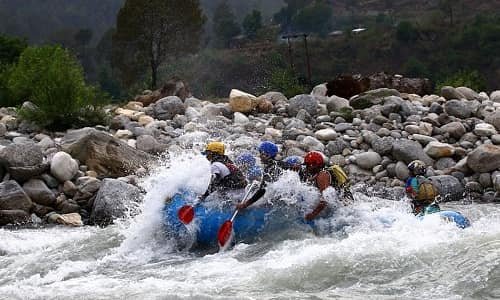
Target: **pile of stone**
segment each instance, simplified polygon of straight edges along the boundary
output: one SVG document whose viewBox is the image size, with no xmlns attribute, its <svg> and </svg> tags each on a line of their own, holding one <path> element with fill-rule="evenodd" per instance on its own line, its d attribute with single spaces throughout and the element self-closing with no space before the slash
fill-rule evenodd
<svg viewBox="0 0 500 300">
<path fill-rule="evenodd" d="M 83 217 L 83 221 L 93 224 L 107 224 L 114 218 L 122 216 L 131 202 L 140 201 L 141 193 L 137 186 L 138 176 L 145 173 L 148 165 L 155 162 L 155 157 L 164 153 L 181 152 L 213 139 L 219 139 L 229 144 L 233 154 L 247 150 L 254 150 L 261 140 L 273 140 L 281 146 L 280 156 L 301 155 L 314 149 L 323 152 L 330 163 L 343 166 L 353 181 L 366 183 L 380 189 L 401 188 L 409 174 L 406 164 L 415 159 L 423 160 L 429 167 L 427 172 L 447 199 L 460 200 L 467 192 L 477 199 L 500 202 L 500 90 L 488 95 L 484 92 L 478 93 L 466 87 L 444 87 L 439 95 L 419 96 L 385 88 L 368 91 L 348 99 L 327 95 L 327 86 L 323 84 L 314 88 L 311 94 L 298 95 L 290 99 L 278 92 L 269 92 L 259 97 L 233 89 L 227 102 L 214 103 L 189 97 L 184 100 L 176 96 L 164 97 L 146 106 L 143 102 L 132 101 L 121 107 L 112 107 L 113 117 L 108 127 L 99 126 L 60 133 L 35 132 L 18 119 L 12 109 L 0 108 L 0 225 L 32 220 L 35 215 L 42 219 L 62 223 L 64 214 L 77 213 Z"/>
</svg>

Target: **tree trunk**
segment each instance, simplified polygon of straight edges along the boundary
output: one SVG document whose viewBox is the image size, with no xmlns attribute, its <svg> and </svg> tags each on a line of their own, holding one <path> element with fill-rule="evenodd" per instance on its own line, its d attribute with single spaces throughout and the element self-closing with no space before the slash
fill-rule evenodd
<svg viewBox="0 0 500 300">
<path fill-rule="evenodd" d="M 156 90 L 157 84 L 157 75 L 158 67 L 153 61 L 151 64 L 152 77 L 151 84 L 151 88 L 152 90 Z"/>
</svg>

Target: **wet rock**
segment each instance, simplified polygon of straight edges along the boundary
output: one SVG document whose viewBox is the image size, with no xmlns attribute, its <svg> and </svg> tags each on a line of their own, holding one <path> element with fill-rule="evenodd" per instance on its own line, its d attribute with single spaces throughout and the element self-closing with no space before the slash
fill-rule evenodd
<svg viewBox="0 0 500 300">
<path fill-rule="evenodd" d="M 54 193 L 50 190 L 42 180 L 38 179 L 32 179 L 23 184 L 23 189 L 28 196 L 29 196 L 32 201 L 38 204 L 46 206 L 53 206 L 55 202 L 55 197 Z"/>
<path fill-rule="evenodd" d="M 449 175 L 441 175 L 437 176 L 432 176 L 429 178 L 438 190 L 440 195 L 444 200 L 449 201 L 455 201 L 462 200 L 464 196 L 465 188 L 462 184 L 456 177 Z"/>
<path fill-rule="evenodd" d="M 119 180 L 109 179 L 104 179 L 94 201 L 90 219 L 91 222 L 98 225 L 106 225 L 111 223 L 114 218 L 119 218 L 125 216 L 127 209 L 130 209 L 133 202 L 140 201 L 141 196 L 139 189 L 133 186 Z"/>
<path fill-rule="evenodd" d="M 30 198 L 16 181 L 11 180 L 4 182 L 0 183 L 0 210 L 21 210 L 29 213 L 32 207 L 32 202 Z"/>
<path fill-rule="evenodd" d="M 399 140 L 395 140 L 393 144 L 392 152 L 392 156 L 399 161 L 403 161 L 407 164 L 414 160 L 421 160 L 427 164 L 432 164 L 433 160 L 424 152 L 422 146 L 418 142 L 407 140 L 401 139 Z"/>
<path fill-rule="evenodd" d="M 49 223 L 65 225 L 65 226 L 78 227 L 83 226 L 82 218 L 81 218 L 80 214 L 76 213 L 61 214 L 53 213 L 47 217 L 47 219 Z"/>
<path fill-rule="evenodd" d="M 38 203 L 33 203 L 33 207 L 32 210 L 35 215 L 41 218 L 54 211 L 54 208 L 37 204 Z"/>
<path fill-rule="evenodd" d="M 175 115 L 180 114 L 184 114 L 186 108 L 185 108 L 184 104 L 180 98 L 176 96 L 169 96 L 159 100 L 153 104 L 153 114 L 156 119 L 163 120 L 171 120 Z"/>
<path fill-rule="evenodd" d="M 151 154 L 158 154 L 163 152 L 167 149 L 167 145 L 162 144 L 157 141 L 156 140 L 153 136 L 147 135 L 142 135 L 137 138 L 137 142 L 136 145 L 137 149 Z"/>
<path fill-rule="evenodd" d="M 481 145 L 469 154 L 467 158 L 467 164 L 470 169 L 477 173 L 484 173 L 493 171 L 500 168 L 500 146 L 490 145 Z"/>
<path fill-rule="evenodd" d="M 50 168 L 51 174 L 61 182 L 64 182 L 70 180 L 77 174 L 78 170 L 78 164 L 68 153 L 64 152 L 59 152 L 54 155 L 51 161 Z"/>
<path fill-rule="evenodd" d="M 57 204 L 56 208 L 57 210 L 58 211 L 64 214 L 72 213 L 76 213 L 80 211 L 81 208 L 80 207 L 77 203 L 67 200 L 65 201 L 63 201 Z"/>
<path fill-rule="evenodd" d="M 107 134 L 91 128 L 86 128 L 78 130 L 69 131 L 62 140 L 62 148 L 72 156 L 77 159 L 82 163 L 88 166 L 90 170 L 96 171 L 100 176 L 117 177 L 125 176 L 140 167 L 147 166 L 152 157 L 146 153 L 135 149 L 129 146 L 125 143 Z"/>
<path fill-rule="evenodd" d="M 318 113 L 318 103 L 317 99 L 316 99 L 310 95 L 297 95 L 289 100 L 289 105 L 287 109 L 288 114 L 293 117 L 295 117 L 301 109 L 303 109 L 308 112 L 311 116 L 316 116 Z"/>
<path fill-rule="evenodd" d="M 358 166 L 366 170 L 370 170 L 377 165 L 381 163 L 382 159 L 381 157 L 378 153 L 369 151 L 369 152 L 360 153 L 355 155 L 355 161 Z"/>
<path fill-rule="evenodd" d="M 0 226 L 2 226 L 10 224 L 16 225 L 28 223 L 31 221 L 30 213 L 29 215 L 26 211 L 20 210 L 0 210 Z"/>
</svg>

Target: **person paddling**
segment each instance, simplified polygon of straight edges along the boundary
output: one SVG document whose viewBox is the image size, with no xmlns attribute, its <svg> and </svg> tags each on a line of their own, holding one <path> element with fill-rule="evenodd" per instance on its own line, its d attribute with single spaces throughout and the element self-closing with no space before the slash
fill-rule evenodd
<svg viewBox="0 0 500 300">
<path fill-rule="evenodd" d="M 263 175 L 259 190 L 249 199 L 242 203 L 238 204 L 236 208 L 240 210 L 244 209 L 251 205 L 257 201 L 265 194 L 268 183 L 276 182 L 283 172 L 283 164 L 281 161 L 275 160 L 279 150 L 276 144 L 268 141 L 263 141 L 260 145 L 258 149 L 260 154 L 260 158 L 263 165 Z"/>
<path fill-rule="evenodd" d="M 241 189 L 246 187 L 247 183 L 244 175 L 234 163 L 225 154 L 225 145 L 221 142 L 211 142 L 207 144 L 206 150 L 203 153 L 211 163 L 211 180 L 208 188 L 202 199 L 206 198 L 210 194 L 216 191 L 225 191 L 233 189 Z"/>
<path fill-rule="evenodd" d="M 327 168 L 323 154 L 317 151 L 311 151 L 304 156 L 304 163 L 306 167 L 302 175 L 302 179 L 306 182 L 311 184 L 317 188 L 321 192 L 320 200 L 314 209 L 305 216 L 306 221 L 310 221 L 317 217 L 328 205 L 328 204 L 324 197 L 323 192 L 330 187 L 335 188 L 341 195 L 341 199 L 345 202 L 347 200 L 352 201 L 353 197 L 349 189 L 347 176 L 340 166 L 336 165 Z"/>
<path fill-rule="evenodd" d="M 411 176 L 407 180 L 405 186 L 406 193 L 412 200 L 413 212 L 415 215 L 422 214 L 426 212 L 435 212 L 440 210 L 439 205 L 434 201 L 438 195 L 437 189 L 429 179 L 425 177 L 426 171 L 426 167 L 425 163 L 419 160 L 411 161 L 408 167 Z"/>
</svg>

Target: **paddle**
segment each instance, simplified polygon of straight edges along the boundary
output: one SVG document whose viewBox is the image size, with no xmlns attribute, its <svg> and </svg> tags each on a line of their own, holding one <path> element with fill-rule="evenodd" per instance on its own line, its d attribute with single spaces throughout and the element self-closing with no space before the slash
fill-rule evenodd
<svg viewBox="0 0 500 300">
<path fill-rule="evenodd" d="M 226 220 L 219 229 L 217 237 L 218 239 L 218 243 L 220 248 L 223 248 L 227 243 L 230 240 L 233 228 L 233 223 L 235 218 L 239 212 L 239 209 L 236 209 L 232 216 L 230 220 Z M 259 182 L 253 182 L 244 196 L 241 202 L 242 203 L 247 200 L 248 197 L 257 185 L 258 186 Z"/>
<path fill-rule="evenodd" d="M 190 205 L 185 205 L 179 209 L 178 213 L 178 217 L 181 222 L 186 225 L 190 223 L 191 223 L 194 218 L 194 208 Z"/>
</svg>

